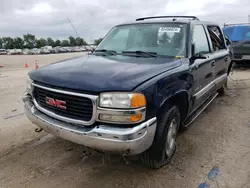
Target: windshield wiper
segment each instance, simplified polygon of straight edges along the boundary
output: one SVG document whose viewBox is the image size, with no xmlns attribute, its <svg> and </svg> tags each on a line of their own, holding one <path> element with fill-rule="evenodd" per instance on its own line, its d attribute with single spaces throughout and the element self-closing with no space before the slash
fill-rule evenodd
<svg viewBox="0 0 250 188">
<path fill-rule="evenodd" d="M 95 50 L 94 52 L 102 52 L 112 55 L 116 55 L 116 51 L 112 50 L 103 49 L 99 50 Z"/>
<path fill-rule="evenodd" d="M 139 51 L 122 51 L 122 53 L 135 53 L 137 55 L 144 55 L 145 56 L 146 55 L 152 57 L 158 57 L 157 53 L 155 52 L 148 52 L 137 50 Z"/>
</svg>

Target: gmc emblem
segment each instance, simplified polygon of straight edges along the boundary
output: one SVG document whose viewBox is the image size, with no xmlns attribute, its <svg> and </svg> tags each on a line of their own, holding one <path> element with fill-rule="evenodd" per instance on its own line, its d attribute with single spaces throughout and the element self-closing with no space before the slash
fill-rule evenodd
<svg viewBox="0 0 250 188">
<path fill-rule="evenodd" d="M 48 97 L 45 98 L 46 104 L 47 104 L 51 106 L 52 106 L 62 109 L 66 110 L 66 106 L 64 105 L 66 105 L 66 101 L 62 101 L 62 100 L 55 99 Z"/>
</svg>

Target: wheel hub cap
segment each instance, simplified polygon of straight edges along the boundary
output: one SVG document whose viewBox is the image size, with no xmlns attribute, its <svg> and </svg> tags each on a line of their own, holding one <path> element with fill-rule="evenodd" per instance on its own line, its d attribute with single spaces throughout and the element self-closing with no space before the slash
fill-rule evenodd
<svg viewBox="0 0 250 188">
<path fill-rule="evenodd" d="M 173 119 L 170 124 L 168 131 L 166 143 L 166 153 L 169 157 L 170 156 L 173 154 L 175 148 L 175 144 L 177 131 L 177 123 L 175 119 Z"/>
</svg>

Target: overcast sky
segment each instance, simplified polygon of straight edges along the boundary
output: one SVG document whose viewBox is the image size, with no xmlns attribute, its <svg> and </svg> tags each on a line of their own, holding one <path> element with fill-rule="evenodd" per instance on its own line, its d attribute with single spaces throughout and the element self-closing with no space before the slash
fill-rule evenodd
<svg viewBox="0 0 250 188">
<path fill-rule="evenodd" d="M 0 37 L 5 36 L 21 36 L 25 33 L 30 33 L 34 34 L 38 37 L 49 37 L 62 39 L 66 38 L 70 35 L 76 36 L 72 28 L 67 20 L 67 16 L 69 18 L 75 27 L 79 34 L 89 42 L 91 42 L 96 38 L 103 37 L 114 25 L 133 20 L 138 17 L 144 16 L 163 15 L 195 15 L 201 19 L 216 22 L 221 24 L 225 23 L 248 22 L 248 14 L 250 14 L 250 0 L 178 0 L 93 0 L 1 0 L 0 5 Z"/>
</svg>

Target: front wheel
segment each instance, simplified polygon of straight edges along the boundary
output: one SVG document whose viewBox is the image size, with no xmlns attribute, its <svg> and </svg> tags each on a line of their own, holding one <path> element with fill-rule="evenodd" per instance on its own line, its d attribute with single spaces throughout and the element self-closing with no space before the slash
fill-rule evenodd
<svg viewBox="0 0 250 188">
<path fill-rule="evenodd" d="M 146 165 L 151 168 L 157 169 L 169 163 L 174 154 L 176 150 L 176 138 L 178 131 L 180 123 L 180 115 L 178 107 L 173 105 L 169 105 L 167 104 L 157 118 L 157 126 L 154 141 L 152 145 L 148 150 L 141 154 L 140 158 L 143 164 Z"/>
</svg>

